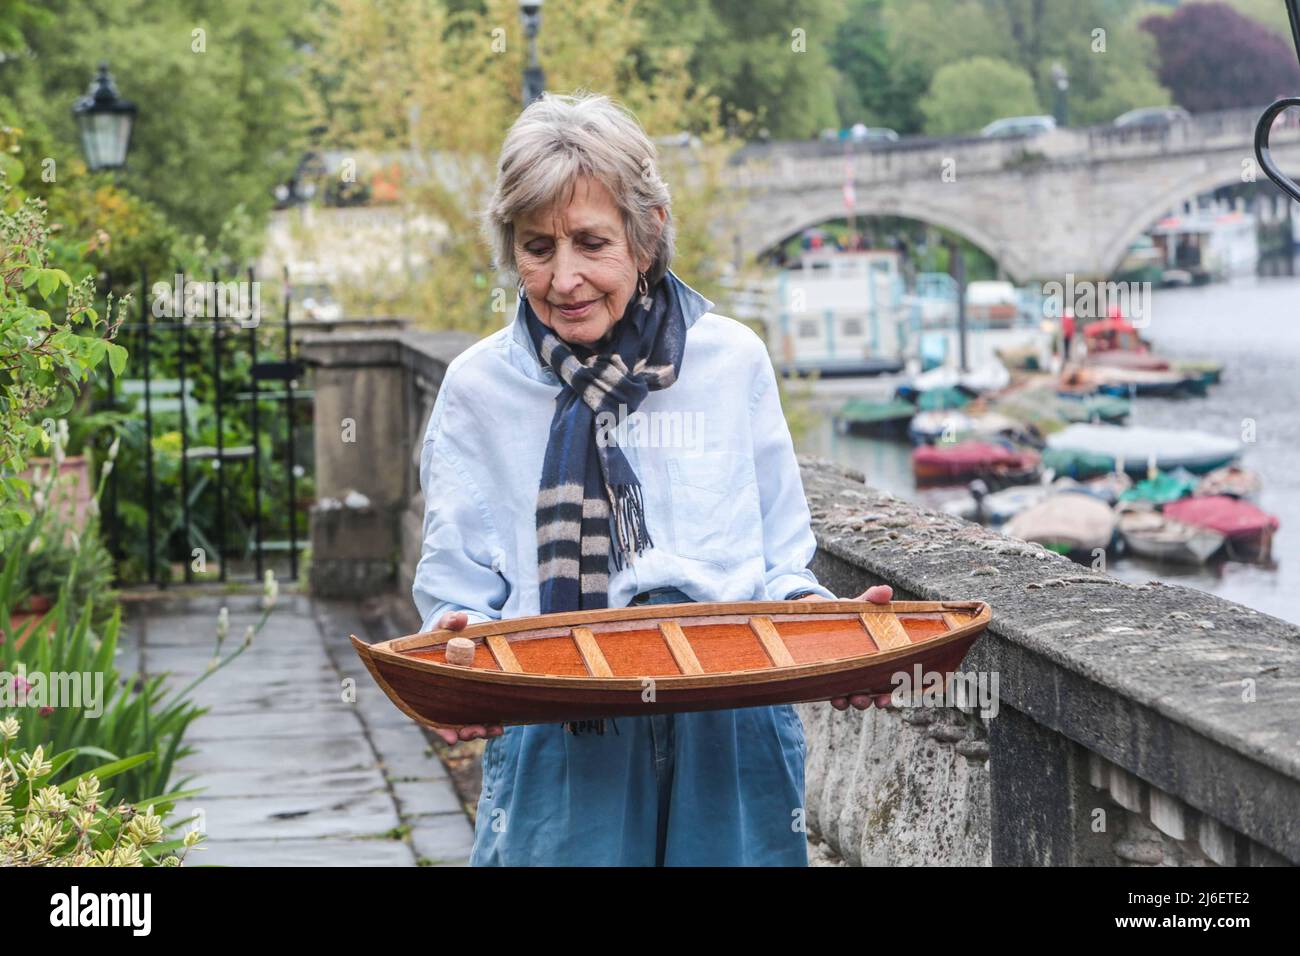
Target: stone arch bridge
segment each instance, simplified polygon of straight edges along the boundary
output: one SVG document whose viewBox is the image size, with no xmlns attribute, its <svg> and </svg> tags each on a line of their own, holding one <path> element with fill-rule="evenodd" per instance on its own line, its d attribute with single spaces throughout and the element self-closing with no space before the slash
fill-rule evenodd
<svg viewBox="0 0 1300 956">
<path fill-rule="evenodd" d="M 855 216 L 903 216 L 952 230 L 986 250 L 1016 282 L 1065 276 L 1098 277 L 1113 273 L 1133 241 L 1161 216 L 1203 192 L 1253 179 L 1268 183 L 1253 154 L 1253 131 L 1262 107 L 1202 114 L 1166 128 L 1119 128 L 1112 126 L 1057 130 L 1031 139 L 911 138 L 890 145 L 868 147 L 809 141 L 749 145 L 730 158 L 726 185 L 740 193 L 738 216 L 731 224 L 736 251 L 746 257 L 761 253 L 804 228 L 847 214 L 845 182 L 852 178 Z M 1272 133 L 1273 155 L 1282 168 L 1300 173 L 1300 125 L 1287 124 Z"/>
</svg>

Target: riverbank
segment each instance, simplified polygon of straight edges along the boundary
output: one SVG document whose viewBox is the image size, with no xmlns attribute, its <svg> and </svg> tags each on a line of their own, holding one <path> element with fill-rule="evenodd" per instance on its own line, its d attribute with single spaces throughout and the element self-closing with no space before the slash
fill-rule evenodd
<svg viewBox="0 0 1300 956">
<path fill-rule="evenodd" d="M 1160 354 L 1179 359 L 1208 358 L 1225 363 L 1224 379 L 1205 396 L 1174 399 L 1142 396 L 1134 401 L 1130 424 L 1166 428 L 1189 428 L 1244 440 L 1242 462 L 1264 480 L 1258 505 L 1281 520 L 1273 545 L 1272 561 L 1266 565 L 1219 561 L 1200 567 L 1181 567 L 1129 557 L 1113 561 L 1108 570 L 1121 580 L 1143 582 L 1153 579 L 1193 587 L 1300 624 L 1300 605 L 1290 598 L 1300 591 L 1300 325 L 1289 319 L 1300 296 L 1300 277 L 1247 278 L 1217 285 L 1153 291 L 1151 323 L 1143 332 Z M 853 393 L 843 380 L 815 385 L 809 405 L 818 424 L 796 442 L 800 453 L 818 455 L 864 472 L 870 484 L 905 499 L 939 508 L 952 490 L 915 488 L 908 444 L 837 434 L 831 416 Z M 879 389 L 868 381 L 861 390 L 866 395 Z"/>
</svg>

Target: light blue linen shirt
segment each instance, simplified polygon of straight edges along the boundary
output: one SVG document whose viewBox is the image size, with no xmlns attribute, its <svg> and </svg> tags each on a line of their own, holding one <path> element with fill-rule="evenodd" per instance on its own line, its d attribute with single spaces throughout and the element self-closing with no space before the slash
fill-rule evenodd
<svg viewBox="0 0 1300 956">
<path fill-rule="evenodd" d="M 661 587 L 677 587 L 698 602 L 782 599 L 800 589 L 834 598 L 807 567 L 817 548 L 791 437 L 782 409 L 774 370 L 762 339 L 743 323 L 708 311 L 713 304 L 688 287 L 682 303 L 688 329 L 680 376 L 669 388 L 652 391 L 615 437 L 642 484 L 646 523 L 654 545 L 616 572 L 611 563 L 608 605 L 626 607 L 637 593 Z M 474 344 L 450 363 L 432 410 L 422 450 L 420 474 L 425 501 L 422 555 L 414 574 L 413 597 L 427 631 L 448 611 L 467 611 L 470 623 L 539 614 L 536 507 L 543 460 L 560 383 L 553 370 L 541 366 L 520 312 L 511 324 Z"/>
</svg>

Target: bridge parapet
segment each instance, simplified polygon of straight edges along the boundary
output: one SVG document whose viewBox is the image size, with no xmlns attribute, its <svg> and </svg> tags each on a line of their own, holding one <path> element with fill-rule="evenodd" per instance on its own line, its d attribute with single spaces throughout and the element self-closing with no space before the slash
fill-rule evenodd
<svg viewBox="0 0 1300 956">
<path fill-rule="evenodd" d="M 818 459 L 803 459 L 803 479 L 819 543 L 814 570 L 836 594 L 855 594 L 871 584 L 889 583 L 901 599 L 985 599 L 994 609 L 992 626 L 967 657 L 961 671 L 997 675 L 997 714 L 981 717 L 978 707 L 923 707 L 838 713 L 825 705 L 800 705 L 809 743 L 807 788 L 808 828 L 841 858 L 853 864 L 981 863 L 1047 865 L 1256 865 L 1300 862 L 1300 627 L 1202 592 L 1158 583 L 1130 584 L 959 519 L 917 507 L 864 485 L 859 475 Z"/>
<path fill-rule="evenodd" d="M 1116 126 L 1110 124 L 1060 129 L 1033 138 L 933 137 L 909 137 L 892 144 L 846 144 L 818 141 L 779 142 L 746 146 L 731 157 L 733 186 L 748 189 L 776 186 L 842 184 L 848 163 L 855 181 L 860 184 L 934 174 L 946 160 L 956 162 L 959 174 L 999 171 L 1025 164 L 1027 158 L 1056 162 L 1116 160 L 1241 147 L 1250 156 L 1255 126 L 1264 106 L 1196 114 L 1189 121 L 1162 126 Z M 1300 142 L 1300 126 L 1292 124 L 1278 129 L 1273 140 L 1278 143 Z"/>
</svg>

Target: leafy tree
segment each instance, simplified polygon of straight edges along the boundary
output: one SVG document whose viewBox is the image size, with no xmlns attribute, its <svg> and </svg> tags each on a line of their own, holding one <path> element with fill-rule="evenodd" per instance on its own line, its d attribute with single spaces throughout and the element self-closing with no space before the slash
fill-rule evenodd
<svg viewBox="0 0 1300 956">
<path fill-rule="evenodd" d="M 1179 104 L 1192 111 L 1198 111 L 1260 105 L 1278 96 L 1295 93 L 1300 85 L 1300 67 L 1289 44 L 1275 33 L 1223 3 L 1197 3 L 1180 6 L 1172 15 L 1143 19 L 1142 28 L 1154 36 L 1160 61 L 1159 76 Z"/>
<path fill-rule="evenodd" d="M 215 241 L 223 224 L 242 203 L 260 226 L 273 203 L 272 187 L 287 178 L 299 158 L 304 133 L 300 73 L 312 0 L 284 0 L 273 4 L 236 0 L 43 0 L 41 16 L 20 17 L 16 23 L 26 47 L 21 54 L 0 64 L 11 117 L 20 117 L 34 155 L 55 160 L 56 185 L 75 175 L 80 150 L 70 106 L 85 91 L 98 61 L 108 60 L 122 95 L 140 106 L 127 169 L 118 179 L 152 204 L 184 232 Z M 54 184 L 29 179 L 31 192 L 44 195 Z"/>
<path fill-rule="evenodd" d="M 928 86 L 930 74 L 919 62 L 901 55 L 892 43 L 886 20 L 885 0 L 854 0 L 848 6 L 845 19 L 836 32 L 831 44 L 832 62 L 841 75 L 836 93 L 841 126 L 849 126 L 856 122 L 892 128 L 903 133 L 919 133 L 925 122 L 918 105 Z"/>
<path fill-rule="evenodd" d="M 1265 26 L 1290 42 L 1291 35 L 1286 5 L 1280 0 L 1226 0 L 1226 2 L 1244 16 Z"/>
<path fill-rule="evenodd" d="M 926 117 L 926 131 L 936 135 L 954 134 L 973 131 L 1000 117 L 1040 113 L 1041 109 L 1033 88 L 1033 82 L 1027 72 L 1005 61 L 987 57 L 975 57 L 943 67 L 936 73 L 929 92 L 922 101 L 921 108 Z"/>
<path fill-rule="evenodd" d="M 347 302 L 380 313 L 419 315 L 430 326 L 487 332 L 510 319 L 516 292 L 499 284 L 475 224 L 494 183 L 496 156 L 505 133 L 520 111 L 520 79 L 527 48 L 520 31 L 516 4 L 508 0 L 487 0 L 483 9 L 454 13 L 424 0 L 392 0 L 377 8 L 361 0 L 339 0 L 337 16 L 329 23 L 324 57 L 340 67 L 322 104 L 331 121 L 329 136 L 340 145 L 401 156 L 408 216 L 426 215 L 446 226 L 443 239 L 429 250 L 420 268 L 402 272 L 400 277 L 377 276 L 343 291 Z M 718 125 L 719 102 L 695 84 L 686 69 L 687 51 L 646 45 L 646 27 L 631 0 L 591 0 L 583 5 L 548 5 L 541 52 L 551 90 L 593 89 L 618 98 L 633 111 L 653 138 L 695 129 L 702 143 L 698 149 L 661 147 L 661 171 L 671 185 L 678 240 L 674 271 L 715 299 L 720 256 L 709 228 L 729 211 L 722 183 L 725 137 Z"/>
<path fill-rule="evenodd" d="M 6 181 L 21 178 L 21 164 L 8 149 L 0 166 L 0 551 L 31 518 L 23 503 L 31 489 L 17 476 L 24 471 L 29 455 L 48 446 L 50 434 L 33 420 L 39 413 L 56 418 L 67 413 L 94 369 L 107 359 L 115 373 L 120 374 L 125 366 L 127 352 L 112 340 L 121 319 L 120 311 L 114 322 L 112 301 L 103 317 L 92 305 L 94 276 L 88 274 L 79 282 L 53 262 L 43 205 Z"/>
<path fill-rule="evenodd" d="M 696 85 L 719 97 L 723 123 L 734 132 L 751 137 L 764 128 L 773 139 L 804 138 L 838 122 L 835 100 L 837 77 L 827 50 L 839 33 L 842 14 L 835 0 L 805 0 L 795 7 L 784 0 L 659 0 L 639 6 L 635 15 L 645 24 L 639 43 L 651 57 L 664 47 L 687 50 L 686 69 Z"/>
<path fill-rule="evenodd" d="M 919 106 L 937 72 L 947 65 L 978 56 L 1004 60 L 1025 70 L 1031 76 L 1040 104 L 1054 104 L 1053 65 L 1059 62 L 1067 68 L 1071 81 L 1070 114 L 1076 124 L 1104 121 L 1133 106 L 1165 104 L 1169 98 L 1154 77 L 1154 44 L 1131 20 L 1131 0 L 1074 0 L 1070 3 L 1052 3 L 1039 0 L 851 0 L 845 19 L 831 45 L 833 65 L 841 72 L 842 84 L 836 95 L 844 123 L 859 119 L 911 133 L 922 132 L 926 120 Z M 1105 30 L 1105 44 L 1096 43 L 1097 30 Z"/>
</svg>

